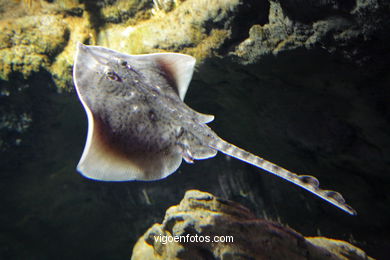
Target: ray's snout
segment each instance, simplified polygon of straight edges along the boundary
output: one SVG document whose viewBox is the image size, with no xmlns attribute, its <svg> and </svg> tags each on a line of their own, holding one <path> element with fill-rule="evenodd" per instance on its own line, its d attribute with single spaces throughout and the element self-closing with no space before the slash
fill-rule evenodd
<svg viewBox="0 0 390 260">
<path fill-rule="evenodd" d="M 97 63 L 101 65 L 105 65 L 107 66 L 110 60 L 114 57 L 116 57 L 115 53 L 111 50 L 103 47 L 97 46 L 88 46 L 79 42 L 77 43 L 76 52 L 76 61 L 79 61 L 93 63 Z"/>
<path fill-rule="evenodd" d="M 79 41 L 76 45 L 76 51 L 75 60 L 79 60 L 82 57 L 86 55 L 88 55 L 88 46 L 85 45 L 80 42 Z"/>
<path fill-rule="evenodd" d="M 82 42 L 77 42 L 77 46 L 76 46 L 78 51 L 80 51 L 81 49 L 85 49 L 83 50 L 87 49 L 87 46 L 81 43 Z"/>
</svg>

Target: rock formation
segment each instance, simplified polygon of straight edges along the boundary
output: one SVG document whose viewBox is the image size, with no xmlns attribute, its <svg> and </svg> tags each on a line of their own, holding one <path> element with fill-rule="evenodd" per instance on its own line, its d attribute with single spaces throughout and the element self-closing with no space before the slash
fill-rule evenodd
<svg viewBox="0 0 390 260">
<path fill-rule="evenodd" d="M 372 57 L 372 53 L 366 53 L 364 43 L 375 37 L 382 38 L 381 33 L 390 25 L 387 16 L 388 5 L 375 0 L 365 1 L 326 1 L 318 3 L 310 0 L 290 1 L 219 0 L 210 2 L 206 0 L 166 1 L 141 1 L 83 1 L 69 0 L 65 2 L 40 0 L 29 2 L 36 8 L 26 7 L 28 1 L 21 1 L 27 11 L 20 13 L 20 17 L 15 17 L 14 10 L 22 8 L 19 6 L 3 7 L 0 25 L 0 54 L 5 58 L 0 68 L 0 78 L 7 80 L 11 73 L 19 72 L 26 78 L 43 68 L 51 73 L 59 88 L 72 88 L 71 69 L 76 41 L 110 47 L 120 51 L 134 54 L 167 51 L 178 51 L 195 56 L 201 62 L 204 58 L 228 56 L 244 64 L 253 64 L 263 56 L 302 48 L 309 49 L 320 47 L 330 52 L 336 51 L 357 62 L 363 62 Z M 354 44 L 355 41 L 361 41 L 361 45 Z"/>
<path fill-rule="evenodd" d="M 188 190 L 179 205 L 173 206 L 168 209 L 162 223 L 153 225 L 138 241 L 133 250 L 132 260 L 155 259 L 236 259 L 284 259 L 297 260 L 309 259 L 326 260 L 347 259 L 364 260 L 371 259 L 363 251 L 347 242 L 320 237 L 314 237 L 306 238 L 292 229 L 272 221 L 257 218 L 246 208 L 239 204 L 213 196 L 212 194 L 195 190 Z M 213 240 L 214 236 L 232 237 L 234 241 L 224 242 L 206 242 L 200 241 L 200 237 Z M 182 238 L 182 242 L 176 242 L 158 241 L 162 236 L 177 237 L 177 241 Z M 190 242 L 188 236 L 191 236 L 194 242 Z M 187 237 L 187 241 L 183 240 Z"/>
</svg>

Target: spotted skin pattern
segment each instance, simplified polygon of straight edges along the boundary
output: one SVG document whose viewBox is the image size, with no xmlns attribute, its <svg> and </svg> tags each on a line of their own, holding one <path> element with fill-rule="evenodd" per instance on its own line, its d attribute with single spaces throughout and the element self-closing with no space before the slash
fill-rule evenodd
<svg viewBox="0 0 390 260">
<path fill-rule="evenodd" d="M 298 175 L 264 159 L 248 152 L 222 139 L 205 124 L 213 120 L 213 116 L 199 113 L 187 106 L 183 101 L 193 70 L 195 59 L 187 55 L 173 53 L 144 55 L 127 55 L 106 48 L 79 44 L 74 69 L 74 79 L 78 95 L 87 113 L 89 125 L 87 144 L 77 169 L 87 177 L 99 180 L 114 181 L 139 180 L 154 180 L 164 178 L 177 170 L 183 158 L 187 163 L 192 163 L 196 160 L 210 158 L 216 155 L 217 151 L 246 162 L 291 182 L 307 190 L 352 215 L 356 215 L 356 211 L 346 203 L 341 194 L 328 190 L 322 190 L 319 186 L 319 182 L 314 176 Z"/>
</svg>

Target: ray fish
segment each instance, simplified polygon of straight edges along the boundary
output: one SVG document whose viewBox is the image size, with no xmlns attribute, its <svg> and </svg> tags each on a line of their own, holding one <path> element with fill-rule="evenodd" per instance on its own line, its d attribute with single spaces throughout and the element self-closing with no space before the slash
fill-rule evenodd
<svg viewBox="0 0 390 260">
<path fill-rule="evenodd" d="M 214 116 L 200 113 L 190 108 L 183 101 L 192 77 L 196 60 L 192 56 L 176 53 L 158 53 L 142 55 L 129 55 L 99 46 L 87 46 L 78 42 L 73 71 L 73 77 L 78 96 L 86 112 L 88 120 L 88 132 L 85 147 L 77 168 L 80 173 L 88 178 L 105 181 L 156 180 L 164 178 L 176 171 L 183 160 L 189 163 L 202 159 L 214 157 L 218 151 L 248 163 L 293 183 L 309 191 L 350 214 L 355 215 L 356 211 L 346 203 L 341 194 L 334 191 L 324 190 L 319 187 L 319 182 L 314 176 L 298 175 L 264 159 L 248 152 L 220 138 L 207 124 L 213 120 Z"/>
</svg>

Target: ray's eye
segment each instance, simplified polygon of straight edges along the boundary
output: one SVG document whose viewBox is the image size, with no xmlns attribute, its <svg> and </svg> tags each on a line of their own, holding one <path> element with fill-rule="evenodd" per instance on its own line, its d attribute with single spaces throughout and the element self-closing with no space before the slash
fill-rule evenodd
<svg viewBox="0 0 390 260">
<path fill-rule="evenodd" d="M 132 66 L 125 60 L 120 60 L 119 63 L 120 65 L 130 70 L 134 70 Z"/>
<path fill-rule="evenodd" d="M 106 74 L 106 78 L 111 79 L 109 80 L 117 81 L 121 82 L 122 81 L 121 79 L 115 72 L 111 71 L 107 71 Z"/>
</svg>

